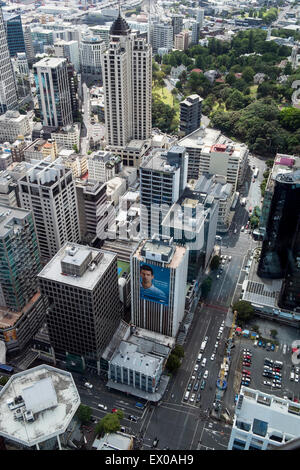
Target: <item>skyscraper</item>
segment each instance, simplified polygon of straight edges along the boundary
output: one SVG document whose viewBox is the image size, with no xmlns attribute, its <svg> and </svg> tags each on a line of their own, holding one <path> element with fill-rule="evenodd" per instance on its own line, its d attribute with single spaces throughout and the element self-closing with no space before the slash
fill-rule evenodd
<svg viewBox="0 0 300 470">
<path fill-rule="evenodd" d="M 40 110 L 42 115 L 44 125 L 54 127 L 65 126 L 73 123 L 71 101 L 67 67 L 67 60 L 63 58 L 45 58 L 34 64 L 34 71 Z"/>
<path fill-rule="evenodd" d="M 17 108 L 18 103 L 17 92 L 15 82 L 13 68 L 10 57 L 9 52 L 5 28 L 3 16 L 1 7 L 0 9 L 0 114 L 4 113 L 8 110 Z"/>
<path fill-rule="evenodd" d="M 132 139 L 143 140 L 150 137 L 152 124 L 151 106 L 152 100 L 152 58 L 151 47 L 144 38 L 132 33 L 127 23 L 120 15 L 114 22 L 110 31 L 110 42 L 109 47 L 102 56 L 102 69 L 105 100 L 105 121 L 108 146 L 123 147 Z"/>
<path fill-rule="evenodd" d="M 4 19 L 7 38 L 8 47 L 9 51 L 11 57 L 15 57 L 18 52 L 24 52 L 26 51 L 23 31 L 21 17 L 22 16 L 13 14 L 14 15 L 4 15 Z"/>
<path fill-rule="evenodd" d="M 183 16 L 181 15 L 173 15 L 172 18 L 173 36 L 173 38 L 174 40 L 175 36 L 181 32 L 183 28 Z"/>
<path fill-rule="evenodd" d="M 67 352 L 81 357 L 91 365 L 100 368 L 100 357 L 119 325 L 121 318 L 118 285 L 117 255 L 89 247 L 66 243 L 43 269 L 38 275 L 42 293 L 49 298 L 49 309 L 47 315 L 47 322 L 51 344 L 58 355 L 64 356 Z"/>
<path fill-rule="evenodd" d="M 72 170 L 57 162 L 50 162 L 42 161 L 34 165 L 27 171 L 26 175 L 19 179 L 18 183 L 19 187 L 19 195 L 22 207 L 33 211 L 41 255 L 44 261 L 47 261 L 54 256 L 64 243 L 69 242 L 79 242 L 80 234 L 79 230 L 78 211 L 76 195 L 75 184 L 72 174 Z"/>
<path fill-rule="evenodd" d="M 200 127 L 202 111 L 202 103 L 203 99 L 197 94 L 189 95 L 184 101 L 180 102 L 180 125 L 179 123 L 180 130 L 181 135 L 187 135 Z"/>
<path fill-rule="evenodd" d="M 133 325 L 173 337 L 177 335 L 180 323 L 184 315 L 185 297 L 188 263 L 188 250 L 184 247 L 173 244 L 168 241 L 154 240 L 143 240 L 138 246 L 131 258 L 131 270 L 132 282 L 131 286 L 132 302 L 132 316 L 131 321 Z"/>
<path fill-rule="evenodd" d="M 161 230 L 161 222 L 173 203 L 177 201 L 186 186 L 187 178 L 188 157 L 183 147 L 173 146 L 167 153 L 161 151 L 161 149 L 155 151 L 144 159 L 140 167 L 141 219 L 141 228 L 142 236 L 146 238 L 151 237 L 155 234 L 159 234 Z"/>
</svg>

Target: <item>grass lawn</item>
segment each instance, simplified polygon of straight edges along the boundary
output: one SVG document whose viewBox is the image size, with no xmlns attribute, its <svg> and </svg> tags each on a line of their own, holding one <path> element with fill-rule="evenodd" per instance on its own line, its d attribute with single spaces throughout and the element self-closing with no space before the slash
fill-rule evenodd
<svg viewBox="0 0 300 470">
<path fill-rule="evenodd" d="M 250 87 L 250 96 L 256 98 L 257 98 L 257 93 L 258 85 L 254 85 Z"/>
<path fill-rule="evenodd" d="M 173 100 L 173 96 L 169 89 L 165 87 L 163 88 L 155 86 L 156 87 L 152 87 L 152 93 L 156 95 L 160 100 L 171 107 L 175 109 L 176 113 L 176 114 L 173 121 L 179 121 L 180 110 L 179 106 L 179 102 L 176 96 Z"/>
<path fill-rule="evenodd" d="M 225 103 L 222 103 L 220 106 L 218 102 L 217 102 L 213 105 L 212 112 L 216 111 L 220 111 L 227 112 L 226 106 Z"/>
</svg>

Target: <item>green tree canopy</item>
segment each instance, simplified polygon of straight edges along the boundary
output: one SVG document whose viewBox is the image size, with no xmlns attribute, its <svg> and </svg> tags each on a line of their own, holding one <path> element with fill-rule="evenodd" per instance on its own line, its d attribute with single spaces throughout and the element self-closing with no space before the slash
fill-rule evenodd
<svg viewBox="0 0 300 470">
<path fill-rule="evenodd" d="M 254 312 L 254 308 L 252 306 L 249 302 L 242 300 L 237 301 L 233 306 L 233 310 L 238 312 L 237 319 L 239 324 L 243 324 L 250 320 L 253 316 Z"/>
<path fill-rule="evenodd" d="M 184 356 L 184 350 L 183 346 L 182 346 L 179 344 L 177 344 L 172 351 L 172 355 L 173 354 L 179 357 L 179 358 L 183 358 Z"/>
<path fill-rule="evenodd" d="M 208 277 L 202 282 L 201 287 L 201 293 L 203 298 L 205 298 L 207 297 L 210 290 L 211 290 L 212 280 L 210 277 Z"/>
<path fill-rule="evenodd" d="M 81 423 L 85 424 L 89 422 L 91 418 L 92 414 L 92 409 L 88 406 L 81 404 L 80 405 L 76 413 L 78 418 Z"/>
<path fill-rule="evenodd" d="M 174 372 L 179 368 L 181 363 L 180 358 L 176 355 L 172 353 L 171 353 L 168 358 L 167 362 L 166 363 L 166 367 L 170 372 Z"/>
<path fill-rule="evenodd" d="M 218 268 L 220 264 L 220 257 L 218 255 L 214 255 L 212 259 L 210 265 L 211 269 L 214 270 L 218 269 Z"/>
<path fill-rule="evenodd" d="M 106 433 L 112 433 L 117 431 L 120 430 L 120 422 L 119 417 L 117 413 L 108 413 L 101 419 L 97 425 L 96 424 L 95 430 L 97 434 Z"/>
<path fill-rule="evenodd" d="M 300 129 L 300 109 L 298 109 L 293 107 L 283 108 L 282 110 L 279 117 L 282 124 L 284 128 L 290 131 L 295 131 L 299 129 Z"/>
</svg>

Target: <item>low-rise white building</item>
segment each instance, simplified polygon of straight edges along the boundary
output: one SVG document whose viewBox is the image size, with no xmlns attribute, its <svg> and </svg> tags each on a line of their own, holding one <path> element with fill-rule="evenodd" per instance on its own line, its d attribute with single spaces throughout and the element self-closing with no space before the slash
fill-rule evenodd
<svg viewBox="0 0 300 470">
<path fill-rule="evenodd" d="M 71 150 L 76 146 L 79 150 L 80 144 L 80 124 L 78 123 L 73 123 L 73 124 L 62 128 L 57 132 L 55 132 L 51 133 L 51 138 L 56 142 L 57 146 L 60 146 L 66 149 L 71 149 Z"/>
<path fill-rule="evenodd" d="M 119 198 L 125 193 L 126 189 L 126 180 L 122 178 L 118 177 L 113 178 L 107 182 L 107 197 L 109 201 L 113 202 L 115 206 L 119 204 Z"/>
<path fill-rule="evenodd" d="M 284 398 L 280 398 L 272 394 L 261 392 L 257 390 L 242 386 L 240 392 L 236 407 L 232 430 L 228 446 L 228 450 L 264 450 L 279 446 L 295 438 L 300 438 L 300 404 Z"/>
<path fill-rule="evenodd" d="M 28 115 L 22 115 L 17 111 L 9 110 L 4 114 L 0 116 L 0 142 L 4 142 L 8 141 L 8 142 L 12 143 L 20 136 L 25 136 L 31 133 L 30 121 Z"/>
</svg>

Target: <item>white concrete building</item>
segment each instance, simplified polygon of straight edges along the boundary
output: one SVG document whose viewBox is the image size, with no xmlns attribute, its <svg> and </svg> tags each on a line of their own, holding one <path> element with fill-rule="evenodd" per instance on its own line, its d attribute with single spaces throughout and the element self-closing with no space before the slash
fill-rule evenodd
<svg viewBox="0 0 300 470">
<path fill-rule="evenodd" d="M 80 404 L 80 397 L 71 373 L 46 365 L 41 365 L 19 373 L 14 374 L 0 392 L 0 436 L 14 441 L 28 448 L 35 446 L 38 450 L 43 442 L 51 438 L 56 438 L 60 450 L 61 446 L 59 436 L 66 431 Z"/>
<path fill-rule="evenodd" d="M 261 392 L 257 390 L 242 386 L 240 392 L 236 407 L 232 430 L 228 446 L 228 450 L 270 450 L 271 447 L 277 447 L 293 439 L 300 437 L 300 404 L 284 398 L 280 398 L 272 394 Z"/>
<path fill-rule="evenodd" d="M 72 41 L 59 40 L 54 44 L 55 54 L 56 57 L 60 57 L 68 59 L 68 61 L 74 65 L 74 68 L 77 73 L 80 71 L 79 52 L 78 46 L 78 42 L 74 40 Z"/>
<path fill-rule="evenodd" d="M 71 169 L 67 169 L 62 163 L 50 162 L 44 160 L 31 165 L 25 176 L 18 180 L 20 202 L 23 208 L 33 211 L 41 256 L 45 261 L 54 256 L 64 243 L 69 242 L 78 242 L 80 238 L 77 202 L 75 190 L 75 183 Z"/>
<path fill-rule="evenodd" d="M 115 177 L 115 166 L 113 162 L 114 158 L 110 152 L 104 151 L 99 151 L 89 156 L 87 160 L 89 179 L 105 182 Z"/>
<path fill-rule="evenodd" d="M 37 94 L 44 125 L 56 127 L 65 126 L 72 124 L 73 120 L 72 116 L 71 99 L 68 76 L 67 69 L 67 60 L 63 58 L 54 58 L 47 57 L 34 64 L 34 70 L 37 87 Z"/>
<path fill-rule="evenodd" d="M 79 45 L 80 63 L 80 69 L 83 76 L 94 78 L 94 79 L 99 81 L 102 75 L 101 62 L 101 57 L 104 51 L 105 47 L 105 42 L 98 36 L 90 36 L 86 35 L 81 38 Z"/>
<path fill-rule="evenodd" d="M 126 189 L 126 180 L 117 176 L 107 182 L 107 196 L 108 200 L 112 202 L 115 206 L 119 204 L 119 198 L 125 193 Z"/>
<path fill-rule="evenodd" d="M 21 136 L 26 136 L 31 133 L 31 128 L 29 119 L 28 115 L 22 115 L 17 111 L 11 110 L 0 116 L 0 143 L 8 142 L 12 143 L 16 140 Z"/>
<path fill-rule="evenodd" d="M 166 52 L 169 52 L 173 47 L 173 28 L 171 24 L 157 23 L 152 24 L 151 38 L 152 36 L 152 42 L 153 54 L 158 53 L 160 48 L 166 49 Z"/>
<path fill-rule="evenodd" d="M 80 147 L 80 124 L 78 123 L 72 123 L 74 124 L 63 127 L 57 132 L 55 132 L 51 133 L 51 139 L 52 139 L 56 142 L 57 146 L 60 146 L 66 149 L 72 150 L 75 144 L 78 150 Z"/>
</svg>

